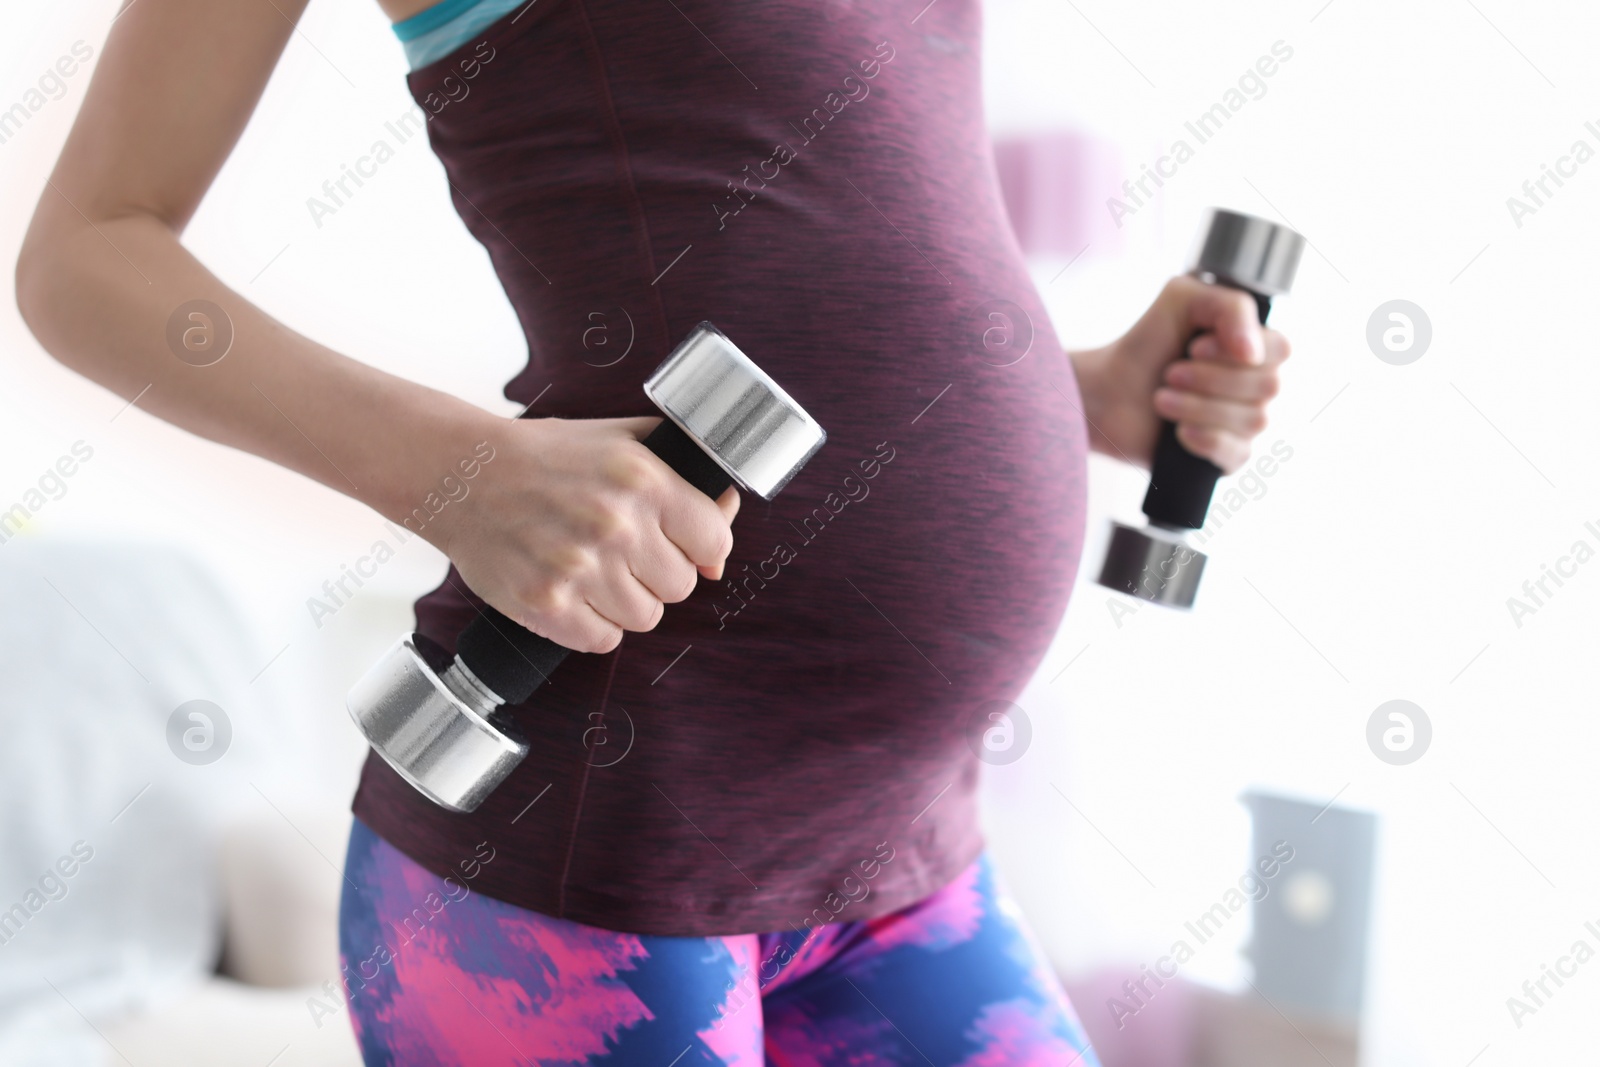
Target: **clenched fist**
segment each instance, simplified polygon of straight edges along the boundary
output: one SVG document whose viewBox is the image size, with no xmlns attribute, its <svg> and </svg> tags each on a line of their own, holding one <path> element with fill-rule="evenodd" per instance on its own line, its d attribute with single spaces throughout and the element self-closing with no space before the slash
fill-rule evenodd
<svg viewBox="0 0 1600 1067">
<path fill-rule="evenodd" d="M 487 602 L 524 627 L 578 652 L 606 652 L 618 646 L 624 630 L 648 631 L 661 620 L 665 604 L 684 600 L 694 590 L 698 575 L 717 580 L 733 544 L 731 523 L 739 508 L 739 492 L 732 486 L 714 502 L 681 478 L 640 442 L 662 421 L 655 417 L 569 420 L 555 418 L 502 420 L 493 432 L 494 461 L 484 465 L 469 495 L 442 511 L 423 533 L 454 562 L 469 586 Z"/>
</svg>

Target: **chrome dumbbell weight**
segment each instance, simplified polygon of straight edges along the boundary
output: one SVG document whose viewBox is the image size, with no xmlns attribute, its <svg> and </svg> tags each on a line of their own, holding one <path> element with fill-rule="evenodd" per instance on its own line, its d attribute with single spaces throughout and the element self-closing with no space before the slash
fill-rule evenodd
<svg viewBox="0 0 1600 1067">
<path fill-rule="evenodd" d="M 1104 586 L 1168 607 L 1191 608 L 1207 557 L 1188 544 L 1185 531 L 1202 528 L 1220 470 L 1216 465 L 1187 451 L 1177 439 L 1175 423 L 1163 421 L 1153 460 L 1150 483 L 1142 509 L 1149 522 L 1141 529 L 1115 522 L 1098 582 Z M 1254 297 L 1260 321 L 1265 324 L 1273 297 L 1289 292 L 1304 245 L 1303 237 L 1289 228 L 1252 216 L 1215 208 L 1211 214 L 1189 273 L 1203 280 L 1243 290 Z"/>
<path fill-rule="evenodd" d="M 523 628 L 490 607 L 461 633 L 453 658 L 437 643 L 415 633 L 403 637 L 349 692 L 348 710 L 374 750 L 413 786 L 444 808 L 463 813 L 473 811 L 528 753 L 528 745 L 505 708 L 524 703 L 570 651 Z M 702 322 L 645 381 L 644 392 L 667 417 L 642 443 L 687 481 L 714 499 L 733 483 L 770 501 L 823 445 L 827 435 L 814 419 L 713 325 Z"/>
</svg>

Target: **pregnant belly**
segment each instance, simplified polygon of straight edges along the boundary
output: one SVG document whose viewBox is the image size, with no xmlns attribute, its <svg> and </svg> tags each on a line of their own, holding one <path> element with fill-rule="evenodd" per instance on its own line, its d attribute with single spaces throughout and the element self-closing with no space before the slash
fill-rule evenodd
<svg viewBox="0 0 1600 1067">
<path fill-rule="evenodd" d="M 703 582 L 693 598 L 672 610 L 648 643 L 705 654 L 692 669 L 652 684 L 645 700 L 681 699 L 686 707 L 703 708 L 704 685 L 716 685 L 721 707 L 730 691 L 742 692 L 745 707 L 778 704 L 805 712 L 761 725 L 762 744 L 772 745 L 771 730 L 788 730 L 795 746 L 895 738 L 910 752 L 947 749 L 968 713 L 985 702 L 1014 698 L 1037 667 L 1059 624 L 1075 577 L 1083 535 L 1085 439 L 1070 371 L 1060 350 L 1049 346 L 1008 367 L 982 364 L 914 388 L 900 383 L 912 375 L 843 374 L 856 388 L 835 391 L 856 399 L 822 405 L 830 442 L 775 502 L 747 498 L 735 526 L 735 545 L 722 582 Z"/>
</svg>

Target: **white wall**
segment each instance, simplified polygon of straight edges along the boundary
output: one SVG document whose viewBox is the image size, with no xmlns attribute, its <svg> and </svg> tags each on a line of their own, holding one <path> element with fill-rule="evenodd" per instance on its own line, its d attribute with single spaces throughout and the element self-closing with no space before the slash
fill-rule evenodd
<svg viewBox="0 0 1600 1067">
<path fill-rule="evenodd" d="M 1295 455 L 1207 546 L 1213 559 L 1194 615 L 1145 610 L 1115 625 L 1104 590 L 1085 582 L 1040 676 L 1022 700 L 1037 733 L 1026 759 L 990 774 L 988 825 L 1006 872 L 1058 964 L 1069 971 L 1151 959 L 1234 879 L 1248 857 L 1240 791 L 1255 786 L 1382 813 L 1369 1063 L 1458 1065 L 1569 1061 L 1600 1037 L 1600 963 L 1585 968 L 1517 1030 L 1504 1001 L 1559 956 L 1599 917 L 1593 671 L 1585 668 L 1600 566 L 1585 567 L 1518 629 L 1504 602 L 1563 552 L 1599 514 L 1590 407 L 1598 383 L 1588 299 L 1600 163 L 1584 167 L 1519 229 L 1504 202 L 1564 151 L 1600 113 L 1590 49 L 1600 17 L 1576 3 L 1521 7 L 1499 0 L 1393 6 L 1357 0 L 1219 5 L 995 0 L 989 4 L 989 111 L 997 134 L 1073 126 L 1108 139 L 1133 166 L 1153 159 L 1278 39 L 1295 52 L 1254 99 L 1125 226 L 1115 257 L 1093 250 L 1052 284 L 1064 261 L 1034 265 L 1060 334 L 1073 344 L 1101 343 L 1123 328 L 1184 259 L 1204 207 L 1219 203 L 1293 222 L 1316 246 L 1274 320 L 1297 344 L 1265 442 L 1286 441 Z M 454 219 L 438 165 L 418 141 L 403 147 L 350 205 L 316 227 L 303 202 L 408 107 L 401 56 L 374 5 L 314 3 L 256 118 L 186 237 L 222 277 L 294 327 L 358 357 L 492 406 L 525 349 L 484 255 Z M 56 366 L 38 350 L 7 299 L 0 308 L 0 499 L 10 502 L 78 438 L 94 442 L 97 456 L 40 515 L 33 533 L 136 533 L 184 544 L 230 575 L 284 671 L 300 681 L 309 726 L 357 756 L 341 704 L 343 684 L 404 622 L 406 600 L 438 579 L 442 560 L 415 541 L 352 606 L 319 631 L 303 601 L 380 533 L 376 519 L 332 491 L 170 429 Z M 79 37 L 98 48 L 113 7 L 13 4 L 0 50 L 0 104 L 8 104 Z M 8 263 L 88 79 L 80 74 L 0 152 L 0 260 Z M 1432 750 L 1414 766 L 1390 767 L 1366 749 L 1364 723 L 1377 704 L 1400 696 L 1422 705 L 1436 727 Z M 1395 297 L 1422 305 L 1433 323 L 1432 349 L 1409 367 L 1379 362 L 1363 339 L 1369 314 Z M 1098 538 L 1109 515 L 1135 519 L 1144 479 L 1097 460 L 1090 523 Z M 1211 945 L 1192 973 L 1227 986 L 1241 979 L 1228 945 Z M 350 781 L 307 784 L 347 796 Z"/>
<path fill-rule="evenodd" d="M 1316 246 L 1273 320 L 1296 344 L 1264 442 L 1286 441 L 1295 455 L 1206 546 L 1212 558 L 1196 612 L 1187 617 L 1146 609 L 1116 627 L 1104 591 L 1086 581 L 1024 705 L 1036 725 L 1035 751 L 990 775 L 989 831 L 1027 911 L 1064 969 L 1151 961 L 1249 862 L 1241 791 L 1253 786 L 1381 813 L 1368 1063 L 1459 1065 L 1571 1061 L 1600 1034 L 1600 967 L 1584 967 L 1518 1030 L 1504 1002 L 1581 939 L 1600 949 L 1583 922 L 1598 920 L 1592 652 L 1600 566 L 1585 566 L 1518 629 L 1505 601 L 1580 538 L 1599 549 L 1600 494 L 1594 469 L 1593 253 L 1600 202 L 1600 161 L 1586 165 L 1518 228 L 1505 201 L 1581 138 L 1600 151 L 1594 69 L 1586 50 L 1598 21 L 1592 6 L 1490 2 L 1388 5 L 1352 0 L 1204 5 L 994 0 L 988 5 L 989 111 L 997 133 L 1079 124 L 1118 144 L 1134 176 L 1279 39 L 1295 55 L 1164 188 L 1158 204 L 1123 221 L 1127 253 L 1110 262 L 1089 253 L 1051 286 L 1061 262 L 1035 265 L 1058 329 L 1071 344 L 1100 343 L 1120 330 L 1186 255 L 1205 206 L 1219 204 L 1293 222 Z M 1394 697 L 1422 705 L 1436 730 L 1430 751 L 1409 767 L 1380 763 L 1364 742 L 1367 716 Z M 1368 315 L 1396 297 L 1421 305 L 1434 326 L 1430 351 L 1407 367 L 1381 363 L 1364 342 Z M 1103 536 L 1106 516 L 1136 519 L 1145 480 L 1109 462 L 1094 468 L 1092 527 Z M 1231 946 L 1211 945 L 1193 965 L 1200 977 L 1238 986 Z M 1095 831 L 1049 787 L 1053 780 L 1094 823 Z M 1153 890 L 1105 841 L 1108 837 L 1158 888 Z"/>
</svg>

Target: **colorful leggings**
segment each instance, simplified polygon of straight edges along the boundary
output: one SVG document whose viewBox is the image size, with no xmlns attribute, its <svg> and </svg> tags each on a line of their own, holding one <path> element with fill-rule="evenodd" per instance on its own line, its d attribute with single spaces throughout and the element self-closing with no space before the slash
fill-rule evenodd
<svg viewBox="0 0 1600 1067">
<path fill-rule="evenodd" d="M 854 1067 L 901 1064 L 949 1067 L 1098 1067 L 1078 1019 L 984 856 L 943 889 L 906 909 L 871 921 L 833 923 L 814 930 L 699 938 L 617 933 L 529 911 L 474 893 L 462 879 L 444 880 L 415 864 L 358 821 L 351 832 L 341 913 L 341 947 L 351 1017 L 367 1067 L 467 1067 L 599 1065 L 605 1067 Z"/>
</svg>

